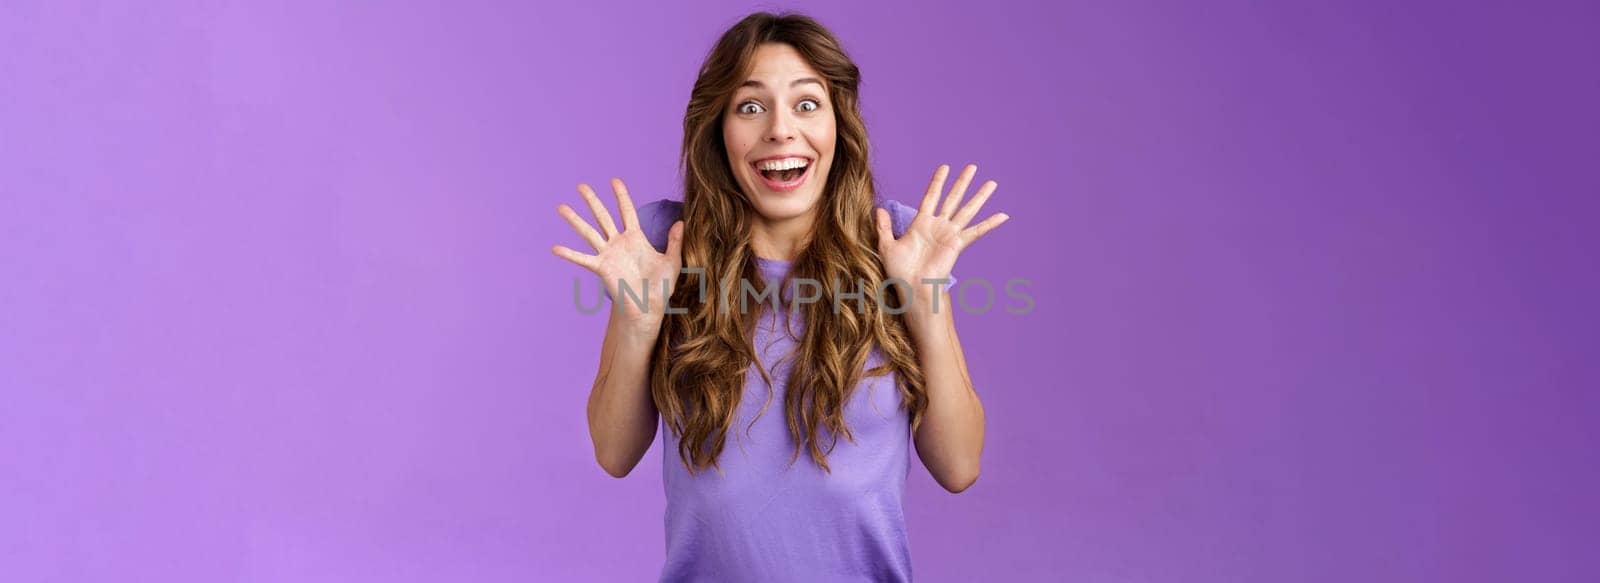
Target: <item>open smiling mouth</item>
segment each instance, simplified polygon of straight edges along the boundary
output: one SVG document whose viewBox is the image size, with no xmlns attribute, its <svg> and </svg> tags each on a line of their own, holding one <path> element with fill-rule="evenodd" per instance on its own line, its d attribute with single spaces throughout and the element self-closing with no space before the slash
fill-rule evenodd
<svg viewBox="0 0 1600 583">
<path fill-rule="evenodd" d="M 770 189 L 780 191 L 788 191 L 799 187 L 805 180 L 812 165 L 811 161 L 804 158 L 796 157 L 773 161 L 765 161 L 754 164 L 757 173 Z"/>
</svg>

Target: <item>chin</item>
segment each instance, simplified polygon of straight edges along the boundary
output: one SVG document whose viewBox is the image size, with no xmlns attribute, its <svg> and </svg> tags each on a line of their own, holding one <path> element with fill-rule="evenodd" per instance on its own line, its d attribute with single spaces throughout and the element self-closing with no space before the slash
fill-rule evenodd
<svg viewBox="0 0 1600 583">
<path fill-rule="evenodd" d="M 770 221 L 781 221 L 801 216 L 807 213 L 818 201 L 818 197 L 775 197 L 769 192 L 756 198 L 756 210 L 766 219 Z"/>
</svg>

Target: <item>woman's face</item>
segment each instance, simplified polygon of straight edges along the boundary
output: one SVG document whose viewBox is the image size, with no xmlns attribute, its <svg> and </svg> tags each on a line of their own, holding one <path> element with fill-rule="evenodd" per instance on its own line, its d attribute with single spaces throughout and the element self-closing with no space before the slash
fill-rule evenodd
<svg viewBox="0 0 1600 583">
<path fill-rule="evenodd" d="M 769 221 L 778 221 L 806 215 L 818 204 L 828 177 L 836 141 L 836 122 L 825 81 L 793 47 L 786 44 L 769 43 L 759 46 L 754 56 L 752 72 L 736 92 L 723 119 L 723 135 L 734 176 L 761 215 Z"/>
</svg>

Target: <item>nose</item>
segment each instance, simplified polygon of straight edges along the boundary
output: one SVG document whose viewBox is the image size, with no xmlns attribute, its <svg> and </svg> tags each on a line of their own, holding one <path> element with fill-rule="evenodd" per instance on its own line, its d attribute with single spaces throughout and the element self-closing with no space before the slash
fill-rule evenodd
<svg viewBox="0 0 1600 583">
<path fill-rule="evenodd" d="M 769 117 L 773 120 L 765 136 L 765 141 L 775 143 L 781 143 L 793 141 L 795 137 L 794 125 L 786 113 L 778 113 Z"/>
</svg>

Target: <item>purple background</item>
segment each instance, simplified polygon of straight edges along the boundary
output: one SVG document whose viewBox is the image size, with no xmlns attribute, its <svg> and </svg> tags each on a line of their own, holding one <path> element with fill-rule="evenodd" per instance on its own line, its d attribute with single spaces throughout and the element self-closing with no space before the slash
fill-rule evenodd
<svg viewBox="0 0 1600 583">
<path fill-rule="evenodd" d="M 948 495 L 914 462 L 906 506 L 919 581 L 1595 581 L 1599 576 L 1597 309 L 1597 10 L 1593 3 L 1223 2 L 817 4 L 806 9 L 836 31 L 861 66 L 877 175 L 888 196 L 913 204 L 936 164 L 974 162 L 1001 186 L 987 208 L 1014 218 L 961 257 L 962 278 L 1031 278 L 1035 312 L 957 317 L 989 423 L 984 475 L 967 494 Z M 626 480 L 609 479 L 594 462 L 583 413 L 605 320 L 573 309 L 570 286 L 581 270 L 550 255 L 550 244 L 582 244 L 553 210 L 579 183 L 623 176 L 639 200 L 676 197 L 681 116 L 696 67 L 718 34 L 754 6 L 741 2 L 575 7 L 504 2 L 283 6 L 278 4 L 9 2 L 0 10 L 0 578 L 9 581 L 414 581 L 653 580 L 664 554 L 659 443 Z"/>
</svg>

